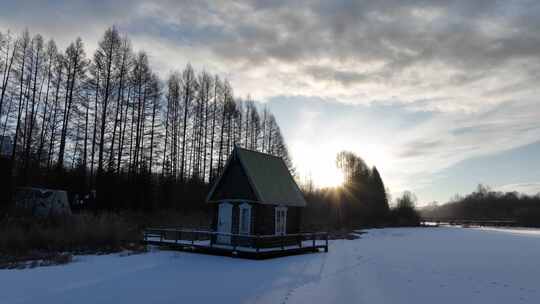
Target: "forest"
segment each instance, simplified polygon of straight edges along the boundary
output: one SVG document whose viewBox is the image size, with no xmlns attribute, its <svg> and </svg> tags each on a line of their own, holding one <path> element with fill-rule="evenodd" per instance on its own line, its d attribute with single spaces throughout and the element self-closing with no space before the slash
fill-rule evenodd
<svg viewBox="0 0 540 304">
<path fill-rule="evenodd" d="M 1 80 L 0 111 L 0 181 L 3 186 L 0 192 L 0 245 L 15 252 L 24 252 L 38 248 L 55 248 L 60 251 L 76 248 L 102 248 L 104 244 L 117 249 L 128 240 L 137 240 L 141 228 L 148 225 L 172 225 L 205 227 L 209 225 L 208 207 L 204 203 L 209 187 L 222 170 L 235 145 L 282 157 L 294 177 L 295 172 L 285 141 L 274 115 L 260 102 L 236 96 L 229 81 L 207 71 L 197 71 L 188 63 L 181 71 L 174 68 L 165 80 L 153 72 L 148 53 L 133 48 L 128 37 L 113 26 L 104 32 L 93 54 L 87 54 L 82 38 L 77 38 L 61 51 L 53 39 L 47 40 L 39 34 L 31 35 L 27 29 L 17 36 L 9 31 L 0 32 L 0 66 Z M 345 176 L 345 184 L 338 188 L 316 189 L 310 184 L 302 186 L 308 204 L 302 220 L 304 231 L 350 229 L 356 227 L 395 225 L 419 225 L 419 220 L 412 201 L 390 211 L 386 189 L 377 168 L 368 166 L 358 155 L 345 151 L 337 155 L 336 164 Z M 66 221 L 42 222 L 22 217 L 14 218 L 14 194 L 19 187 L 34 187 L 66 190 L 74 217 Z"/>
<path fill-rule="evenodd" d="M 445 204 L 439 205 L 434 203 L 419 210 L 423 217 L 434 219 L 470 219 L 474 220 L 507 219 L 516 220 L 519 226 L 540 227 L 540 193 L 534 196 L 523 194 L 516 192 L 505 192 L 495 191 L 484 185 L 480 184 L 474 192 L 464 196 L 457 195 Z"/>
<path fill-rule="evenodd" d="M 164 81 L 152 70 L 148 54 L 141 50 L 134 50 L 128 37 L 112 27 L 106 30 L 93 54 L 87 54 L 82 38 L 75 39 L 65 50 L 60 50 L 53 39 L 47 41 L 40 34 L 32 35 L 26 30 L 22 34 L 0 33 L 1 94 L 0 99 L 0 134 L 2 184 L 8 186 L 2 193 L 0 209 L 6 211 L 15 188 L 22 186 L 29 186 L 68 190 L 73 207 L 101 210 L 131 210 L 150 211 L 159 208 L 173 208 L 186 211 L 199 208 L 208 184 L 218 175 L 234 145 L 238 145 L 279 156 L 285 159 L 292 171 L 292 166 L 283 137 L 274 116 L 266 108 L 260 109 L 251 98 L 236 97 L 228 81 L 206 71 L 195 71 L 190 64 L 170 74 Z"/>
<path fill-rule="evenodd" d="M 128 37 L 111 26 L 104 33 L 92 55 L 88 54 L 81 38 L 77 38 L 61 51 L 53 39 L 47 40 L 39 34 L 31 35 L 27 29 L 17 36 L 9 31 L 0 32 L 0 182 L 3 186 L 0 192 L 0 248 L 11 257 L 32 255 L 36 250 L 44 252 L 121 250 L 138 242 L 142 228 L 151 225 L 167 225 L 204 228 L 209 226 L 208 206 L 204 203 L 209 187 L 222 170 L 232 149 L 237 146 L 278 156 L 283 159 L 294 177 L 295 171 L 285 141 L 275 117 L 264 105 L 251 99 L 235 96 L 232 86 L 226 79 L 206 71 L 197 71 L 188 63 L 181 71 L 174 68 L 165 80 L 153 72 L 148 53 L 133 48 Z M 345 183 L 337 188 L 316 189 L 308 183 L 302 186 L 308 205 L 302 217 L 302 230 L 307 231 L 348 230 L 357 227 L 420 224 L 413 202 L 406 196 L 398 199 L 398 207 L 389 209 L 387 190 L 377 169 L 368 166 L 360 157 L 351 152 L 343 151 L 336 156 L 336 165 L 345 175 Z M 19 187 L 33 187 L 66 190 L 73 214 L 70 218 L 40 220 L 15 213 L 14 195 Z M 41 253 L 34 258 L 49 259 Z M 54 255 L 54 259 L 63 259 L 62 255 Z"/>
</svg>

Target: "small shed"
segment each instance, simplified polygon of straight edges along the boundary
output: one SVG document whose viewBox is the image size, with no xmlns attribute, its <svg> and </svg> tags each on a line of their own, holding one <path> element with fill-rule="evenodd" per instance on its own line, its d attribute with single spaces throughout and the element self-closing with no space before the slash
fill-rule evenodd
<svg viewBox="0 0 540 304">
<path fill-rule="evenodd" d="M 246 149 L 235 147 L 226 164 L 221 176 L 216 180 L 207 196 L 207 203 L 212 205 L 213 215 L 212 227 L 216 232 L 220 233 L 215 241 L 222 244 L 230 243 L 230 238 L 226 234 L 243 235 L 283 235 L 299 233 L 300 229 L 302 209 L 306 206 L 306 202 L 301 191 L 291 175 L 283 159 L 272 155 Z"/>
<path fill-rule="evenodd" d="M 71 211 L 66 191 L 40 188 L 26 187 L 21 187 L 17 189 L 15 196 L 15 204 L 16 210 L 39 217 L 58 216 L 62 216 L 71 215 Z"/>
</svg>

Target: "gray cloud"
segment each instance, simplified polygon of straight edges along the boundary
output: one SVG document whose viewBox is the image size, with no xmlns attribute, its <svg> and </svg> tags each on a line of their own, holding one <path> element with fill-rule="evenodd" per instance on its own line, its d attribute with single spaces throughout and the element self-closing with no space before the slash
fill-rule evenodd
<svg viewBox="0 0 540 304">
<path fill-rule="evenodd" d="M 540 67 L 540 3 L 536 1 L 416 1 L 278 1 L 161 1 L 153 3 L 142 1 L 50 1 L 43 7 L 33 1 L 19 1 L 7 1 L 0 15 L 4 22 L 20 27 L 27 26 L 48 29 L 56 33 L 63 31 L 75 32 L 74 25 L 80 24 L 82 30 L 87 24 L 106 26 L 114 23 L 119 24 L 129 31 L 155 33 L 175 43 L 202 46 L 210 49 L 223 60 L 247 62 L 251 64 L 265 64 L 272 60 L 288 63 L 310 63 L 309 75 L 323 81 L 331 80 L 346 85 L 365 82 L 368 76 L 381 81 L 406 78 L 401 72 L 433 64 L 442 64 L 456 71 L 446 79 L 447 85 L 463 85 L 502 71 L 511 62 L 526 60 L 525 70 Z M 380 63 L 380 67 L 368 72 L 346 67 L 350 63 Z M 344 65 L 337 70 L 335 66 L 340 61 Z M 430 83 L 429 79 L 420 79 L 422 83 Z"/>
<path fill-rule="evenodd" d="M 440 2 L 434 1 L 335 1 L 307 2 L 297 1 L 293 7 L 281 2 L 270 4 L 265 1 L 250 1 L 237 5 L 226 3 L 215 5 L 211 15 L 204 10 L 186 17 L 186 5 L 162 6 L 169 12 L 175 12 L 181 26 L 198 26 L 199 22 L 194 22 L 194 18 L 208 20 L 217 15 L 215 24 L 209 23 L 207 27 L 223 23 L 223 41 L 216 42 L 216 50 L 223 51 L 230 48 L 235 51 L 227 53 L 258 62 L 261 56 L 286 61 L 309 60 L 324 57 L 338 58 L 342 60 L 382 60 L 391 68 L 403 68 L 419 62 L 438 61 L 463 69 L 491 67 L 495 62 L 498 66 L 506 61 L 520 58 L 537 59 L 540 48 L 540 40 L 538 15 L 540 8 L 537 2 L 521 2 L 522 5 L 507 2 L 477 1 Z"/>
<path fill-rule="evenodd" d="M 327 80 L 331 81 L 335 81 L 347 85 L 356 84 L 364 82 L 373 82 L 377 80 L 377 75 L 373 75 L 365 74 L 353 71 L 343 71 L 337 70 L 331 67 L 325 66 L 315 66 L 311 65 L 305 67 L 304 70 L 307 74 L 317 79 Z"/>
<path fill-rule="evenodd" d="M 84 42 L 92 48 L 96 45 L 99 38 L 107 27 L 126 23 L 135 15 L 137 5 L 128 0 L 108 1 L 103 0 L 91 1 L 78 0 L 68 1 L 55 0 L 47 1 L 17 0 L 18 1 L 0 0 L 0 30 L 4 31 L 8 29 L 18 34 L 27 28 L 31 33 L 40 33 L 47 38 L 53 38 L 58 42 L 60 47 L 65 47 L 77 37 L 82 37 Z"/>
<path fill-rule="evenodd" d="M 348 87 L 368 84 L 398 87 L 410 91 L 414 89 L 431 94 L 445 94 L 449 96 L 430 96 L 434 103 L 429 108 L 450 108 L 441 104 L 440 97 L 455 98 L 452 102 L 462 106 L 481 102 L 483 98 L 497 99 L 496 92 L 513 88 L 494 81 L 514 74 L 520 90 L 529 90 L 537 86 L 535 81 L 540 67 L 540 3 L 533 1 L 512 2 L 508 1 L 347 1 L 224 1 L 214 2 L 200 1 L 192 2 L 162 1 L 147 8 L 144 4 L 139 4 L 145 19 L 155 25 L 150 29 L 135 18 L 125 25 L 128 30 L 152 31 L 173 43 L 204 48 L 211 51 L 219 60 L 241 66 L 245 70 L 265 66 L 269 77 L 279 72 L 267 67 L 278 63 L 296 67 L 288 78 L 310 77 L 314 80 L 313 89 L 327 85 Z M 472 85 L 474 90 L 469 98 L 475 100 L 457 99 L 455 90 L 462 92 L 470 90 Z M 408 98 L 396 91 L 404 99 Z"/>
<path fill-rule="evenodd" d="M 440 140 L 416 140 L 408 143 L 398 155 L 403 158 L 418 157 L 429 154 L 433 154 L 434 151 L 442 146 L 444 146 L 444 142 Z"/>
</svg>

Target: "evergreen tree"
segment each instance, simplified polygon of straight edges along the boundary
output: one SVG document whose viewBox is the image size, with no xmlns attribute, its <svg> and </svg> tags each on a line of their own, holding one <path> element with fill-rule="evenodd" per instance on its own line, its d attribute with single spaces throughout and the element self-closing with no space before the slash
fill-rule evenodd
<svg viewBox="0 0 540 304">
<path fill-rule="evenodd" d="M 384 219 L 388 214 L 389 210 L 389 206 L 387 198 L 386 188 L 385 187 L 382 179 L 375 165 L 372 170 L 371 177 L 371 185 L 372 199 L 374 206 L 374 211 L 377 218 Z"/>
</svg>

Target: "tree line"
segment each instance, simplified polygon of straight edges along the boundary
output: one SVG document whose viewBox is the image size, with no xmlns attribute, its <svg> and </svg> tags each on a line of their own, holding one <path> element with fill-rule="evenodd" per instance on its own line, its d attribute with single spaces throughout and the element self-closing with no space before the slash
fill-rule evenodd
<svg viewBox="0 0 540 304">
<path fill-rule="evenodd" d="M 420 226 L 420 216 L 415 205 L 417 201 L 416 197 L 411 191 L 406 191 L 400 196 L 395 199 L 395 205 L 390 207 L 391 198 L 388 190 L 384 183 L 379 171 L 375 166 L 371 167 L 359 156 L 349 151 L 341 151 L 336 156 L 336 166 L 343 173 L 344 182 L 341 186 L 330 188 L 314 189 L 312 181 L 307 180 L 302 186 L 308 202 L 304 218 L 306 228 L 311 230 L 332 229 L 350 229 L 366 227 L 405 226 Z"/>
<path fill-rule="evenodd" d="M 505 192 L 495 191 L 484 185 L 480 184 L 475 191 L 465 196 L 455 195 L 448 203 L 440 205 L 435 202 L 421 209 L 422 216 L 426 218 L 437 219 L 463 219 L 482 220 L 511 219 L 517 221 L 519 225 L 526 226 L 540 227 L 540 193 L 536 195 L 528 195 L 515 192 Z"/>
<path fill-rule="evenodd" d="M 349 228 L 371 226 L 382 226 L 388 224 L 390 212 L 389 205 L 389 197 L 383 181 L 376 167 L 369 167 L 362 158 L 349 151 L 341 151 L 336 157 L 336 165 L 342 172 L 344 176 L 344 184 L 338 187 L 330 188 L 315 189 L 309 181 L 303 185 L 308 203 L 305 214 L 306 225 L 316 230 L 324 226 L 335 229 L 345 227 Z"/>
<path fill-rule="evenodd" d="M 237 98 L 229 81 L 206 71 L 195 71 L 189 63 L 182 71 L 174 71 L 164 81 L 153 71 L 147 52 L 134 50 L 128 37 L 111 26 L 105 32 L 92 56 L 88 55 L 81 37 L 77 38 L 61 51 L 53 39 L 47 41 L 39 34 L 31 35 L 27 29 L 19 35 L 0 31 L 0 134 L 2 183 L 9 186 L 2 199 L 5 207 L 14 188 L 21 186 L 34 186 L 65 189 L 69 191 L 73 200 L 77 201 L 95 197 L 95 208 L 153 208 L 162 205 L 179 208 L 203 197 L 206 187 L 222 170 L 229 154 L 235 145 L 283 157 L 292 171 L 292 165 L 285 142 L 275 118 L 266 108 L 261 110 L 252 98 Z"/>
</svg>

